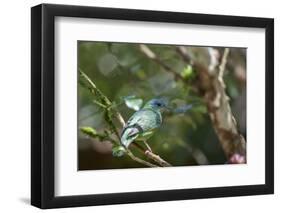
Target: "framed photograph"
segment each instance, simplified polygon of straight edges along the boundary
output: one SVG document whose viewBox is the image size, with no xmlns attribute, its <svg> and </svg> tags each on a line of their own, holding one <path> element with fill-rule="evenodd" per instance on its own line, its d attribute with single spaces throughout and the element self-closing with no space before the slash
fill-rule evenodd
<svg viewBox="0 0 281 213">
<path fill-rule="evenodd" d="M 32 51 L 31 76 L 32 101 L 31 180 L 31 204 L 40 208 L 50 208 L 192 199 L 265 194 L 273 193 L 274 189 L 274 84 L 274 20 L 269 18 L 244 17 L 170 12 L 43 4 L 31 8 L 31 47 Z"/>
</svg>

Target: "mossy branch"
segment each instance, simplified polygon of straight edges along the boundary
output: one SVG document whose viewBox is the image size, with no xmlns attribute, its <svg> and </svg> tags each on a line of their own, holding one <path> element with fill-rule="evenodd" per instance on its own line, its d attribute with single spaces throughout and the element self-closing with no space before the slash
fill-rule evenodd
<svg viewBox="0 0 281 213">
<path fill-rule="evenodd" d="M 105 130 L 103 134 L 99 133 L 94 129 L 91 127 L 81 127 L 80 130 L 83 134 L 87 135 L 88 137 L 97 139 L 101 142 L 108 141 L 112 143 L 114 145 L 119 145 L 119 142 L 110 137 L 110 133 L 109 132 Z"/>
<path fill-rule="evenodd" d="M 104 117 L 106 121 L 109 125 L 112 132 L 120 139 L 120 136 L 116 127 L 113 122 L 113 116 L 115 116 L 123 127 L 125 125 L 125 121 L 124 120 L 120 115 L 120 113 L 115 110 L 112 103 L 96 86 L 86 74 L 80 69 L 79 68 L 80 80 L 80 84 L 89 90 L 97 99 L 98 100 L 94 100 L 96 104 L 97 104 L 101 107 L 104 108 Z"/>
<path fill-rule="evenodd" d="M 119 111 L 115 108 L 113 103 L 108 99 L 106 95 L 103 94 L 85 73 L 80 69 L 79 70 L 80 78 L 79 82 L 82 86 L 86 88 L 96 97 L 95 103 L 104 109 L 104 118 L 110 128 L 111 132 L 115 134 L 118 139 L 118 141 L 112 138 L 109 132 L 105 130 L 104 134 L 99 133 L 91 127 L 84 127 L 80 129 L 82 133 L 92 138 L 98 139 L 102 142 L 103 141 L 107 141 L 111 142 L 115 146 L 122 146 L 120 137 L 118 129 L 114 123 L 113 118 L 114 116 L 118 120 L 122 127 L 123 128 L 126 124 L 122 116 Z M 169 163 L 164 160 L 158 155 L 155 154 L 151 151 L 140 148 L 140 146 L 134 146 L 142 151 L 147 157 L 155 162 L 162 167 L 171 166 Z M 129 149 L 126 149 L 125 152 L 131 159 L 146 166 L 151 167 L 160 167 L 147 161 L 139 158 L 134 155 Z"/>
<path fill-rule="evenodd" d="M 94 128 L 90 127 L 81 127 L 80 130 L 81 132 L 91 138 L 96 139 L 97 139 L 101 142 L 108 141 L 109 143 L 110 141 L 113 146 L 120 146 L 119 142 L 111 137 L 109 132 L 105 130 L 103 134 L 97 132 Z M 139 158 L 134 155 L 130 150 L 126 150 L 126 154 L 133 160 L 149 167 L 158 167 L 158 166 L 146 161 Z"/>
</svg>

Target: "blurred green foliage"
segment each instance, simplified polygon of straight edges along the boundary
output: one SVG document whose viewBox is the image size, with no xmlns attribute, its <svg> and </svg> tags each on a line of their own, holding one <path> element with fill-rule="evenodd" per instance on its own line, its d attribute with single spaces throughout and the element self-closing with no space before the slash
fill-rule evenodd
<svg viewBox="0 0 281 213">
<path fill-rule="evenodd" d="M 182 109 L 175 113 L 167 112 L 163 114 L 163 124 L 148 141 L 153 151 L 158 154 L 174 166 L 199 165 L 198 156 L 204 156 L 207 160 L 204 164 L 224 164 L 226 160 L 209 118 L 206 107 L 200 97 L 192 91 L 192 84 L 176 81 L 173 75 L 164 71 L 162 67 L 147 58 L 139 51 L 138 44 L 95 42 L 79 41 L 78 46 L 78 68 L 87 74 L 96 85 L 114 104 L 126 120 L 147 101 L 156 97 L 164 97 L 168 99 L 170 105 L 175 109 Z M 86 135 L 101 132 L 108 128 L 102 113 L 103 109 L 95 103 L 95 97 L 86 89 L 78 84 L 78 99 L 79 103 L 78 118 L 79 127 L 91 127 L 90 129 L 84 128 L 84 135 L 80 130 L 78 139 L 79 169 L 80 170 L 144 167 L 126 156 L 118 158 L 112 155 L 112 144 L 106 141 L 102 143 L 97 139 L 90 139 Z M 232 108 L 239 101 L 240 95 L 245 88 L 236 75 L 236 67 L 246 68 L 245 50 L 231 47 L 230 62 L 225 73 L 225 80 L 227 92 L 231 99 Z M 170 45 L 148 45 L 162 60 L 189 82 L 196 78 L 196 72 L 191 66 L 184 63 Z M 235 115 L 239 117 L 246 108 L 238 105 L 238 109 L 234 109 Z M 138 156 L 142 156 L 138 151 L 131 149 Z M 184 110 L 184 106 L 191 106 L 188 110 Z M 238 118 L 238 122 L 241 127 L 240 122 L 245 122 Z M 241 131 L 246 133 L 245 129 Z"/>
</svg>

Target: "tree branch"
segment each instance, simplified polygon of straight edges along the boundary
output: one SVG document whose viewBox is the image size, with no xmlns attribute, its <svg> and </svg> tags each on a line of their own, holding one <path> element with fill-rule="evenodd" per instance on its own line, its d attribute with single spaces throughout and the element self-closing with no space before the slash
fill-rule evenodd
<svg viewBox="0 0 281 213">
<path fill-rule="evenodd" d="M 135 156 L 131 151 L 127 150 L 127 153 L 129 157 L 133 160 L 138 162 L 149 167 L 160 167 L 147 161 L 141 159 Z"/>
<path fill-rule="evenodd" d="M 229 98 L 225 91 L 225 85 L 223 80 L 223 76 L 229 52 L 229 48 L 225 48 L 221 61 L 219 61 L 219 56 L 218 51 L 212 48 L 202 48 L 203 51 L 208 50 L 207 54 L 209 57 L 204 61 L 210 61 L 209 66 L 206 66 L 194 60 L 187 50 L 187 48 L 182 46 L 177 46 L 175 50 L 187 64 L 191 65 L 198 74 L 198 81 L 196 86 L 199 92 L 205 100 L 212 123 L 227 158 L 231 160 L 233 155 L 238 154 L 243 155 L 245 160 L 246 151 L 245 138 L 237 131 L 237 125 L 232 113 L 229 103 Z M 163 62 L 147 45 L 140 45 L 141 52 L 149 58 L 163 67 L 165 71 L 173 74 L 176 80 L 180 80 L 186 82 L 184 78 L 174 70 Z"/>
<path fill-rule="evenodd" d="M 82 132 L 93 138 L 97 138 L 101 140 L 101 141 L 106 140 L 110 141 L 111 143 L 117 145 L 115 144 L 121 145 L 121 140 L 117 128 L 114 123 L 111 116 L 115 116 L 123 128 L 126 124 L 122 116 L 119 112 L 118 110 L 113 107 L 113 103 L 101 92 L 91 80 L 83 71 L 79 70 L 80 76 L 85 82 L 81 81 L 80 82 L 81 84 L 87 88 L 91 93 L 97 97 L 98 101 L 98 105 L 102 107 L 105 111 L 105 120 L 109 125 L 111 129 L 117 137 L 119 141 L 120 142 L 117 142 L 109 136 L 109 134 L 103 135 L 105 134 L 100 134 L 96 132 L 94 134 L 92 133 L 87 132 L 83 131 Z M 142 150 L 145 155 L 150 159 L 157 163 L 161 166 L 171 166 L 169 163 L 164 160 L 159 156 L 150 151 L 148 153 L 147 150 Z M 131 151 L 127 149 L 126 154 L 133 160 L 150 167 L 157 167 L 157 166 L 151 163 L 141 159 L 135 156 Z"/>
<path fill-rule="evenodd" d="M 148 148 L 146 149 L 141 146 L 135 142 L 131 144 L 133 145 L 140 150 L 150 159 L 151 159 L 159 164 L 160 166 L 165 167 L 171 167 L 172 165 L 164 160 L 158 155 L 155 154 L 150 150 Z"/>
<path fill-rule="evenodd" d="M 140 51 L 148 58 L 152 60 L 156 63 L 160 65 L 163 69 L 165 71 L 173 75 L 175 79 L 175 80 L 179 80 L 186 81 L 181 75 L 168 65 L 163 62 L 148 46 L 144 44 L 140 44 L 139 47 Z"/>
<path fill-rule="evenodd" d="M 104 131 L 103 135 L 102 133 L 98 133 L 96 130 L 91 127 L 82 127 L 81 126 L 80 131 L 89 137 L 95 139 L 97 139 L 101 142 L 108 141 L 112 143 L 114 145 L 119 145 L 119 142 L 110 137 L 110 134 L 106 131 Z"/>
<path fill-rule="evenodd" d="M 177 53 L 181 56 L 186 63 L 190 64 L 194 67 L 198 74 L 198 82 L 201 93 L 207 105 L 208 110 L 213 126 L 221 144 L 227 158 L 230 159 L 233 155 L 238 154 L 243 155 L 246 162 L 246 149 L 245 140 L 243 136 L 238 132 L 237 125 L 232 113 L 229 102 L 229 98 L 225 91 L 225 85 L 223 79 L 223 75 L 227 61 L 227 58 L 229 53 L 229 49 L 225 48 L 220 62 L 218 52 L 212 48 L 208 48 L 209 58 L 210 63 L 208 68 L 203 66 L 191 58 L 191 57 L 188 53 L 187 48 L 183 47 L 177 47 L 176 49 Z"/>
<path fill-rule="evenodd" d="M 110 134 L 106 131 L 103 133 L 105 134 L 99 133 L 94 129 L 90 127 L 83 127 L 79 129 L 81 130 L 80 131 L 89 137 L 94 139 L 98 139 L 101 142 L 107 141 L 112 143 L 114 145 L 119 145 L 119 142 L 110 137 Z M 126 150 L 127 155 L 133 160 L 138 162 L 149 167 L 159 167 L 149 162 L 143 160 L 135 156 L 130 150 Z"/>
<path fill-rule="evenodd" d="M 79 71 L 81 78 L 85 80 L 87 84 L 83 84 L 80 80 L 80 83 L 88 89 L 92 94 L 98 97 L 98 98 L 105 107 L 102 108 L 104 108 L 108 111 L 112 111 L 115 116 L 119 122 L 122 126 L 122 127 L 125 126 L 125 122 L 124 120 L 118 111 L 114 109 L 112 102 L 100 91 L 87 75 L 80 69 L 79 70 Z M 88 83 L 88 87 L 87 85 Z"/>
</svg>

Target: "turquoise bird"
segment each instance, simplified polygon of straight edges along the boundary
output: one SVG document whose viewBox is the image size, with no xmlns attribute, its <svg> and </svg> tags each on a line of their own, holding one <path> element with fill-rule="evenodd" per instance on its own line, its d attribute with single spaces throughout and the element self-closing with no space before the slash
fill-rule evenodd
<svg viewBox="0 0 281 213">
<path fill-rule="evenodd" d="M 162 121 L 161 110 L 167 108 L 168 110 L 167 104 L 167 100 L 163 99 L 164 98 L 161 98 L 157 99 L 153 99 L 149 101 L 145 104 L 143 108 L 136 112 L 130 117 L 122 131 L 121 136 L 121 144 L 127 149 L 132 142 L 136 140 L 140 140 L 144 141 L 146 140 L 153 135 L 154 130 L 160 127 L 162 123 Z"/>
</svg>

